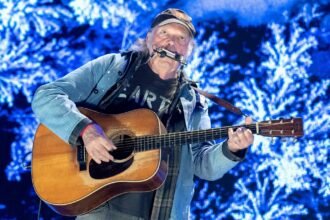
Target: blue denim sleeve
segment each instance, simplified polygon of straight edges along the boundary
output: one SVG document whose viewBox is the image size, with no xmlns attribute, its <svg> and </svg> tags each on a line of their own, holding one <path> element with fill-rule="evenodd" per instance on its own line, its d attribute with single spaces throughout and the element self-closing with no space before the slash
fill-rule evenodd
<svg viewBox="0 0 330 220">
<path fill-rule="evenodd" d="M 91 61 L 61 78 L 53 82 L 40 86 L 34 96 L 32 103 L 32 108 L 39 121 L 68 143 L 75 145 L 80 132 L 86 125 L 92 122 L 89 118 L 79 112 L 76 103 L 83 103 L 88 97 L 93 90 L 98 81 L 105 73 L 107 69 L 113 62 L 115 54 L 109 54 Z"/>
<path fill-rule="evenodd" d="M 227 172 L 235 166 L 239 162 L 233 160 L 224 154 L 223 147 L 225 142 L 217 144 L 213 141 L 208 141 L 210 142 L 205 142 L 201 144 L 195 144 L 191 146 L 193 158 L 194 173 L 199 177 L 206 180 L 216 180 L 220 178 Z M 211 128 L 210 118 L 208 114 L 208 108 L 206 102 L 202 105 L 196 109 L 194 115 L 198 115 L 198 116 L 194 123 L 198 124 L 198 129 L 201 130 Z"/>
</svg>

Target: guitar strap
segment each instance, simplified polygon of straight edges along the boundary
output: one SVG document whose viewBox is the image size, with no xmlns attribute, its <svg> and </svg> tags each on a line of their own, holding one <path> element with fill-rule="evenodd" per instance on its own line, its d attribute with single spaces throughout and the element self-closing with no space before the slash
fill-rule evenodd
<svg viewBox="0 0 330 220">
<path fill-rule="evenodd" d="M 197 92 L 203 95 L 208 98 L 212 101 L 221 106 L 234 113 L 238 115 L 242 115 L 246 117 L 248 116 L 242 112 L 241 109 L 235 106 L 229 102 L 214 95 L 200 89 L 196 87 L 192 86 L 193 89 Z"/>
</svg>

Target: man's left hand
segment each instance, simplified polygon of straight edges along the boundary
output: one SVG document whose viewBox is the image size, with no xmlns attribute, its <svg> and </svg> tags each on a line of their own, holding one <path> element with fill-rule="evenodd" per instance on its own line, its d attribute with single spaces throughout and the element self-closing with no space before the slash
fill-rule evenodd
<svg viewBox="0 0 330 220">
<path fill-rule="evenodd" d="M 236 152 L 247 148 L 253 143 L 254 137 L 250 129 L 248 129 L 244 127 L 240 127 L 234 131 L 233 130 L 231 127 L 228 131 L 228 135 L 229 137 L 227 142 L 228 144 L 228 148 L 230 151 L 235 153 Z M 245 120 L 245 124 L 247 124 L 247 125 L 252 123 L 252 118 L 250 117 L 246 117 Z"/>
</svg>

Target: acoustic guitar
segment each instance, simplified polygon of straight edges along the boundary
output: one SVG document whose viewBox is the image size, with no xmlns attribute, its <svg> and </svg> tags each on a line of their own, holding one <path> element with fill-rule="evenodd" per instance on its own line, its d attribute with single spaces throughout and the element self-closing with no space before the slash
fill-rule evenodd
<svg viewBox="0 0 330 220">
<path fill-rule="evenodd" d="M 70 146 L 42 124 L 37 129 L 34 140 L 32 156 L 32 180 L 35 191 L 40 198 L 56 212 L 63 215 L 72 216 L 86 213 L 118 195 L 129 192 L 153 191 L 160 187 L 165 180 L 167 174 L 166 149 L 175 146 L 203 142 L 227 137 L 228 129 L 231 128 L 235 129 L 242 126 L 249 128 L 255 134 L 266 136 L 298 137 L 303 135 L 303 128 L 302 119 L 298 118 L 264 121 L 249 125 L 231 126 L 204 130 L 168 133 L 155 113 L 147 109 L 139 109 L 116 115 L 104 114 L 84 108 L 79 108 L 82 113 L 93 120 L 101 126 L 106 134 L 117 145 L 117 150 L 110 152 L 116 160 L 106 163 L 98 164 L 88 156 L 83 146 Z"/>
</svg>

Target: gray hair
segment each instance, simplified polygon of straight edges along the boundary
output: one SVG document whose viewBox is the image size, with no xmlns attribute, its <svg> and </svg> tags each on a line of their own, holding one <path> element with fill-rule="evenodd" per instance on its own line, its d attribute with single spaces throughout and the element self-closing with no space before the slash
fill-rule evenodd
<svg viewBox="0 0 330 220">
<path fill-rule="evenodd" d="M 146 38 L 138 38 L 131 46 L 129 49 L 130 50 L 138 52 L 142 52 L 142 53 L 147 55 L 148 53 L 149 55 L 149 51 L 147 47 Z"/>
</svg>

